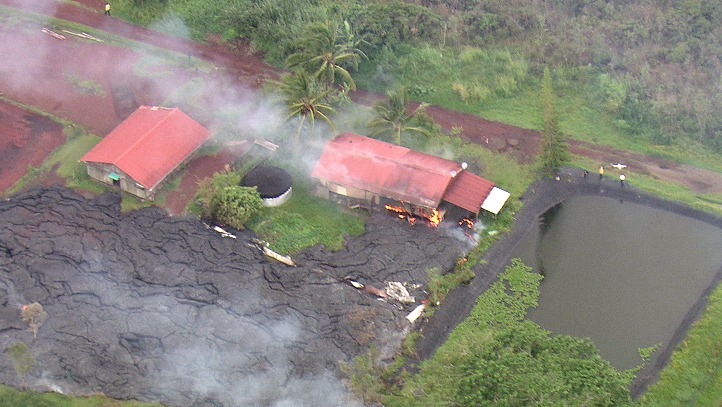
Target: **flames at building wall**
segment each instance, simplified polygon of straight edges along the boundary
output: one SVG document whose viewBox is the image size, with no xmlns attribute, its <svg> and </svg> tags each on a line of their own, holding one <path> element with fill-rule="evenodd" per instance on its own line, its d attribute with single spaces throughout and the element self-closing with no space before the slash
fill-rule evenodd
<svg viewBox="0 0 722 407">
<path fill-rule="evenodd" d="M 399 218 L 408 220 L 410 224 L 415 224 L 419 218 L 428 221 L 429 225 L 437 227 L 443 218 L 443 213 L 436 209 L 432 208 L 420 208 L 412 206 L 408 209 L 402 201 L 402 206 L 385 205 L 384 207 L 388 210 L 396 213 Z"/>
</svg>

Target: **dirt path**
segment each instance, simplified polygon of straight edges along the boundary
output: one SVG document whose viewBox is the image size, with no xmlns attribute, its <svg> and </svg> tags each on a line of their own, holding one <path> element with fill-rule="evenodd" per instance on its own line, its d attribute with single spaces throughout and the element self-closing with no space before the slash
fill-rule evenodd
<svg viewBox="0 0 722 407">
<path fill-rule="evenodd" d="M 238 86 L 257 87 L 263 79 L 277 77 L 282 71 L 264 63 L 259 56 L 251 54 L 243 44 L 236 44 L 232 47 L 218 43 L 201 44 L 169 36 L 124 22 L 102 14 L 104 0 L 79 0 L 86 8 L 63 2 L 38 0 L 0 0 L 0 4 L 54 16 L 54 17 L 87 25 L 124 37 L 182 53 L 187 53 L 206 60 L 224 69 Z M 627 164 L 627 174 L 642 173 L 661 179 L 679 182 L 697 193 L 722 193 L 722 174 L 660 159 L 578 141 L 570 140 L 571 153 L 593 158 L 601 165 L 610 166 L 617 163 Z M 510 153 L 522 162 L 532 162 L 536 157 L 540 143 L 540 136 L 538 132 L 484 119 L 473 115 L 432 106 L 427 111 L 446 130 L 454 128 L 461 131 L 460 136 L 469 141 L 481 144 L 495 151 Z M 368 104 L 384 97 L 380 95 L 359 91 L 351 96 L 357 102 Z M 51 42 L 51 46 L 60 46 L 57 41 Z M 49 89 L 49 91 L 68 91 L 64 89 Z M 111 123 L 100 127 L 115 127 Z M 57 111 L 65 107 L 55 105 Z M 95 115 L 96 124 L 101 115 Z"/>
<path fill-rule="evenodd" d="M 19 60 L 21 70 L 28 70 L 54 86 L 41 83 L 42 92 L 13 88 L 3 81 L 4 68 L 0 65 L 0 91 L 10 97 L 71 119 L 82 125 L 92 127 L 100 133 L 111 129 L 123 119 L 117 115 L 109 95 L 93 97 L 67 98 L 74 91 L 58 77 L 58 70 L 66 64 L 79 67 L 83 76 L 93 78 L 109 89 L 118 83 L 103 77 L 103 69 L 120 58 L 131 61 L 138 56 L 129 51 L 111 51 L 98 44 L 62 42 L 39 33 L 39 26 L 38 31 L 27 38 L 28 33 L 2 32 L 5 37 L 13 36 L 13 41 L 0 41 L 0 43 L 12 44 L 11 49 L 0 49 L 0 53 L 17 52 L 18 47 L 32 47 L 40 43 L 45 47 L 43 54 L 29 53 L 43 57 L 32 60 Z M 168 36 L 123 22 L 102 14 L 102 0 L 78 0 L 92 9 L 87 9 L 63 2 L 43 0 L 0 0 L 1 4 L 83 24 L 138 41 L 205 59 L 226 70 L 233 81 L 229 86 L 256 87 L 263 79 L 276 77 L 281 71 L 262 62 L 258 56 L 250 55 L 242 45 L 234 48 L 219 44 L 201 44 Z M 432 106 L 427 111 L 444 129 L 458 128 L 463 139 L 481 144 L 495 151 L 510 153 L 522 162 L 532 162 L 536 157 L 540 143 L 540 136 L 538 132 L 484 119 L 468 114 Z M 722 174 L 647 156 L 571 140 L 570 144 L 572 153 L 590 157 L 605 166 L 617 163 L 627 164 L 629 173 L 647 174 L 665 180 L 676 181 L 698 193 L 722 193 Z M 436 335 L 426 335 L 427 341 L 419 344 L 420 355 L 428 355 L 443 341 L 450 330 L 466 314 L 474 299 L 495 277 L 495 267 L 509 261 L 505 257 L 518 236 L 511 234 L 502 244 L 495 244 L 484 257 L 490 260 L 485 270 L 477 270 L 478 277 L 471 286 L 461 288 L 461 294 L 451 297 L 437 312 L 435 320 L 423 329 L 428 333 L 435 331 Z M 183 177 L 180 187 L 167 197 L 166 206 L 171 213 L 180 213 L 192 195 L 197 180 L 211 174 L 233 157 L 225 152 L 214 157 L 205 157 L 188 165 L 187 175 Z M 150 81 L 132 83 L 138 103 L 158 104 L 175 84 L 167 81 L 167 88 L 154 88 Z M 354 101 L 369 104 L 384 97 L 360 91 L 352 95 Z M 543 201 L 542 206 L 525 208 L 529 222 L 535 222 L 537 213 L 550 202 Z M 559 198 L 552 185 L 548 192 L 552 201 Z M 523 230 L 522 222 L 516 222 L 515 229 Z M 15 127 L 19 121 L 26 120 L 15 115 Z M 178 80 L 187 80 L 180 71 Z M 8 171 L 0 171 L 0 179 Z M 95 58 L 86 63 L 83 58 Z M 122 83 L 123 78 L 115 78 Z"/>
</svg>

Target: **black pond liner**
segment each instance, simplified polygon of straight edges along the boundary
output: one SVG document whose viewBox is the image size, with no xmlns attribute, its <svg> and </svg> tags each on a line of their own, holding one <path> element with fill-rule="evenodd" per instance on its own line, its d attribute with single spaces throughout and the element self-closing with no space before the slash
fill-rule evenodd
<svg viewBox="0 0 722 407">
<path fill-rule="evenodd" d="M 417 365 L 423 360 L 433 355 L 437 348 L 445 342 L 452 330 L 470 314 L 477 297 L 493 284 L 509 263 L 513 252 L 525 235 L 530 232 L 548 210 L 574 196 L 581 195 L 594 195 L 605 196 L 661 209 L 704 222 L 722 229 L 722 217 L 698 210 L 686 204 L 667 200 L 646 192 L 640 191 L 627 183 L 621 185 L 619 181 L 608 176 L 602 180 L 592 177 L 584 177 L 582 168 L 564 167 L 559 171 L 560 179 L 547 178 L 536 182 L 530 186 L 520 199 L 524 204 L 521 210 L 514 214 L 515 220 L 512 230 L 497 241 L 487 250 L 482 259 L 473 269 L 476 276 L 470 283 L 461 285 L 451 292 L 446 299 L 430 318 L 419 328 L 422 335 L 416 343 L 416 356 L 409 359 L 405 367 L 412 372 L 418 371 Z M 676 328 L 670 342 L 655 352 L 648 363 L 652 365 L 651 371 L 642 377 L 637 377 L 630 385 L 631 396 L 635 400 L 646 391 L 647 387 L 658 379 L 659 373 L 670 361 L 672 353 L 683 340 L 692 324 L 697 320 L 706 307 L 708 297 L 718 284 L 722 283 L 722 266 L 716 273 L 710 285 L 703 291 Z"/>
<path fill-rule="evenodd" d="M 240 185 L 246 187 L 256 187 L 262 199 L 270 199 L 277 198 L 288 192 L 291 188 L 292 184 L 292 177 L 288 172 L 278 167 L 270 166 L 257 166 L 247 173 L 241 181 Z"/>
</svg>

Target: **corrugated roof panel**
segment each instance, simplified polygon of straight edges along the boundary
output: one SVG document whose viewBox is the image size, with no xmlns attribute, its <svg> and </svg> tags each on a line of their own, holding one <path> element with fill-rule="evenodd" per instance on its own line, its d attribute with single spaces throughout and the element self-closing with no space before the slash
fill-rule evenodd
<svg viewBox="0 0 722 407">
<path fill-rule="evenodd" d="M 478 213 L 484 201 L 495 186 L 494 183 L 470 172 L 466 171 L 462 171 L 453 179 L 443 197 L 444 200 L 474 213 Z"/>
<path fill-rule="evenodd" d="M 351 133 L 341 133 L 327 144 L 312 174 L 314 177 L 372 192 L 384 196 L 422 206 L 436 208 L 439 204 L 456 175 L 464 173 L 461 164 L 442 158 L 422 153 L 403 147 Z M 478 201 L 475 212 L 477 212 L 486 195 L 471 200 Z M 476 196 L 483 192 L 466 189 L 466 193 Z M 487 195 L 489 190 L 484 190 Z"/>
<path fill-rule="evenodd" d="M 147 189 L 153 188 L 178 165 L 198 148 L 210 135 L 209 131 L 177 108 L 172 109 L 146 106 L 142 106 L 112 131 L 92 149 L 81 158 L 82 161 L 109 163 L 114 164 Z"/>
<path fill-rule="evenodd" d="M 452 171 L 460 171 L 460 164 L 445 159 L 416 152 L 403 147 L 358 135 L 344 132 L 328 142 L 312 174 L 315 177 L 372 192 L 384 196 L 418 205 L 434 208 L 438 206 L 451 178 Z"/>
</svg>

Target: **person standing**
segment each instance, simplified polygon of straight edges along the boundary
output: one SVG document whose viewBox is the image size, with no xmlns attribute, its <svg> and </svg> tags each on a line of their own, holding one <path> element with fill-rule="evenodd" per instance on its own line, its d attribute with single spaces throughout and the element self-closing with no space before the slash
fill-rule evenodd
<svg viewBox="0 0 722 407">
<path fill-rule="evenodd" d="M 604 167 L 602 166 L 600 166 L 599 171 L 599 180 L 601 181 L 603 177 L 604 171 Z"/>
<path fill-rule="evenodd" d="M 110 16 L 110 12 L 111 8 L 110 3 L 106 3 L 105 6 L 105 10 L 104 14 Z"/>
<path fill-rule="evenodd" d="M 620 177 L 620 183 L 621 187 L 624 187 L 624 182 L 626 178 L 625 174 L 621 174 Z"/>
</svg>

